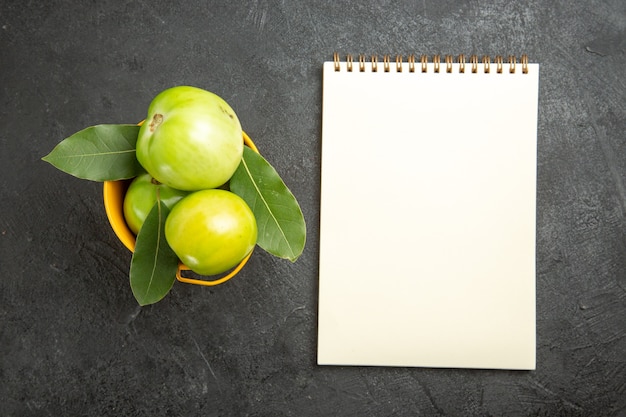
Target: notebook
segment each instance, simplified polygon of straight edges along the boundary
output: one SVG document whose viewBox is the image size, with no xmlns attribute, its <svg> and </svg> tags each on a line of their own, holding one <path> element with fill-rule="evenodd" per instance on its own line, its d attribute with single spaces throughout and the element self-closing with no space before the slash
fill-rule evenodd
<svg viewBox="0 0 626 417">
<path fill-rule="evenodd" d="M 522 58 L 426 56 L 390 57 L 364 56 L 340 58 L 336 53 L 334 59 L 323 64 L 323 87 L 318 330 L 318 365 L 335 365 L 510 369 L 535 369 L 535 263 L 537 122 L 539 65 Z"/>
</svg>

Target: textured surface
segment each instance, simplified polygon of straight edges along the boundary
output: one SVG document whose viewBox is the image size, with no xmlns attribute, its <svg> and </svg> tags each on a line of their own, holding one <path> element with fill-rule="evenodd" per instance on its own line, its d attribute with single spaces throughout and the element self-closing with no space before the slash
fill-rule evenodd
<svg viewBox="0 0 626 417">
<path fill-rule="evenodd" d="M 442 1 L 289 2 L 258 0 L 247 2 L 134 2 L 28 1 L 4 0 L 0 8 L 0 414 L 26 416 L 68 415 L 307 416 L 465 415 L 617 416 L 626 413 L 626 84 L 626 7 L 621 0 L 576 2 Z M 541 65 L 539 115 L 537 277 L 537 371 L 529 372 L 429 369 L 319 367 L 315 365 L 321 104 L 321 64 L 334 53 L 526 54 Z M 139 309 L 128 285 L 129 252 L 113 236 L 102 208 L 101 185 L 68 177 L 39 159 L 64 137 L 92 124 L 134 122 L 143 119 L 154 94 L 179 83 L 213 90 L 229 102 L 264 155 L 275 165 L 302 205 L 309 231 L 306 251 L 295 265 L 258 251 L 243 272 L 227 284 L 213 289 L 177 284 L 164 302 Z M 445 129 L 470 129 L 476 126 L 441 126 Z"/>
</svg>

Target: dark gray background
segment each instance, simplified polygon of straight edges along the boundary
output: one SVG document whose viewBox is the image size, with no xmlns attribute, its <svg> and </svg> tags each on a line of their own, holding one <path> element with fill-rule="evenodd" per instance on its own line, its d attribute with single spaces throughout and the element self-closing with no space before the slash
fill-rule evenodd
<svg viewBox="0 0 626 417">
<path fill-rule="evenodd" d="M 0 4 L 0 415 L 14 416 L 107 415 L 262 416 L 523 415 L 624 416 L 626 404 L 626 233 L 626 3 L 622 1 L 407 1 L 301 2 L 272 0 L 236 1 L 59 1 L 3 0 Z M 317 282 L 322 63 L 336 51 L 344 54 L 529 54 L 531 61 L 541 63 L 538 152 L 537 311 L 537 370 L 531 372 L 480 370 L 320 367 L 316 365 Z M 165 301 L 139 309 L 127 284 L 130 253 L 117 241 L 105 219 L 100 184 L 75 179 L 39 160 L 64 138 L 85 127 L 100 123 L 134 123 L 144 118 L 150 101 L 162 89 L 179 84 L 195 85 L 218 93 L 234 107 L 245 129 L 283 177 L 300 202 L 308 224 L 308 242 L 304 253 L 295 265 L 257 251 L 243 272 L 226 285 L 211 289 L 177 283 Z M 456 131 L 480 126 L 441 126 Z"/>
</svg>

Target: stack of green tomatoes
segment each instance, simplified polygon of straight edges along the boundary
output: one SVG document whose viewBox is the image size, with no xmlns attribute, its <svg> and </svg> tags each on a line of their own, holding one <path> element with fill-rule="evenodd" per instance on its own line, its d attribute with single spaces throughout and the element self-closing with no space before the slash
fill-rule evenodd
<svg viewBox="0 0 626 417">
<path fill-rule="evenodd" d="M 137 235 L 148 214 L 158 199 L 168 206 L 170 212 L 166 219 L 164 232 L 167 242 L 179 259 L 194 272 L 203 275 L 214 275 L 227 271 L 242 261 L 253 249 L 257 241 L 257 226 L 255 217 L 250 208 L 242 198 L 228 190 L 225 186 L 241 162 L 244 145 L 241 124 L 233 109 L 218 95 L 196 87 L 179 86 L 165 90 L 156 96 L 149 106 L 147 118 L 140 128 L 136 148 L 137 159 L 146 172 L 133 180 L 129 187 L 124 200 L 124 216 L 131 230 Z"/>
</svg>

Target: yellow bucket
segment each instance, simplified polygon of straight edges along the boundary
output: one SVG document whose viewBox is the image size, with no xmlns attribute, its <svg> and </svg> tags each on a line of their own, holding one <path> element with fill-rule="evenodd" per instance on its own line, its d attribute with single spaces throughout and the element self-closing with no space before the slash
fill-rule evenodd
<svg viewBox="0 0 626 417">
<path fill-rule="evenodd" d="M 105 181 L 103 185 L 103 191 L 104 205 L 108 220 L 114 232 L 120 241 L 132 252 L 134 252 L 136 237 L 127 225 L 124 217 L 123 208 L 124 197 L 131 180 L 122 180 L 118 181 Z M 184 277 L 181 272 L 191 270 L 180 261 L 176 277 L 179 281 L 187 283 L 208 286 L 218 285 L 227 281 L 238 273 L 248 261 L 252 253 L 251 252 L 233 269 L 226 275 L 217 279 L 211 280 L 204 280 Z M 247 134 L 243 131 L 243 138 L 244 144 L 259 154 L 258 149 Z"/>
</svg>

